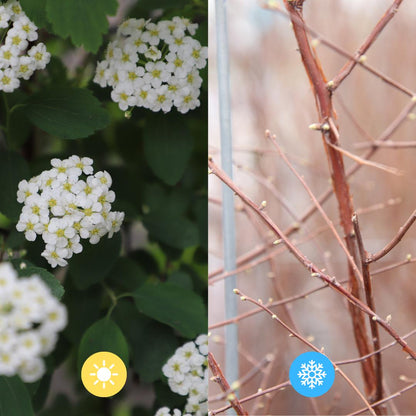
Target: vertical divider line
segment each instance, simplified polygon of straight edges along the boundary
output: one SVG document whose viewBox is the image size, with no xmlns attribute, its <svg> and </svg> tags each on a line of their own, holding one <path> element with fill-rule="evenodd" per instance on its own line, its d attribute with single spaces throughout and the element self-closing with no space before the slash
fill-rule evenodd
<svg viewBox="0 0 416 416">
<path fill-rule="evenodd" d="M 221 166 L 228 176 L 232 179 L 232 143 L 229 64 L 229 55 L 227 29 L 227 17 L 226 0 L 216 0 L 215 5 L 217 52 L 217 67 L 218 77 L 220 120 L 221 152 Z M 236 269 L 236 251 L 234 197 L 233 191 L 222 183 L 223 209 L 222 207 L 223 236 L 224 270 L 228 271 Z M 234 381 L 238 380 L 239 374 L 238 343 L 238 333 L 236 323 L 225 327 L 225 375 L 231 386 Z M 231 275 L 225 279 L 225 319 L 231 319 L 237 315 L 237 298 L 233 292 L 236 285 L 236 275 Z"/>
</svg>

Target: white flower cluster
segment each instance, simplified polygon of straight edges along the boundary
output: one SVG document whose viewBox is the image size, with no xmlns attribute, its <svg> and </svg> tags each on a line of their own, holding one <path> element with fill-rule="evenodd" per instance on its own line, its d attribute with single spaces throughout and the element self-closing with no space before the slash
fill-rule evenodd
<svg viewBox="0 0 416 416">
<path fill-rule="evenodd" d="M 147 108 L 155 112 L 161 111 L 168 112 L 175 106 L 181 114 L 200 106 L 199 97 L 202 79 L 199 75 L 199 69 L 205 68 L 207 57 L 207 48 L 202 46 L 193 36 L 198 26 L 187 19 L 174 16 L 172 20 L 165 20 L 154 23 L 140 19 L 131 18 L 122 23 L 117 32 L 116 39 L 109 43 L 106 53 L 106 59 L 98 63 L 94 80 L 102 87 L 108 86 L 112 87 L 111 99 L 124 111 L 134 106 Z"/>
<path fill-rule="evenodd" d="M 24 382 L 32 383 L 40 379 L 45 372 L 45 364 L 42 358 L 50 353 L 54 348 L 58 338 L 58 333 L 64 329 L 67 323 L 67 312 L 65 306 L 58 301 L 51 293 L 48 287 L 37 274 L 30 277 L 18 278 L 17 273 L 10 263 L 0 263 L 0 375 L 11 376 L 18 374 Z"/>
<path fill-rule="evenodd" d="M 171 390 L 179 395 L 188 396 L 187 405 L 186 403 L 185 411 L 198 416 L 207 415 L 208 382 L 207 357 L 208 353 L 208 336 L 203 334 L 198 337 L 195 342 L 191 341 L 178 348 L 175 353 L 162 368 L 163 373 L 168 379 L 168 383 Z M 169 416 L 171 411 L 167 408 L 160 408 L 155 416 Z M 180 411 L 175 408 L 173 416 L 180 415 Z"/>
<path fill-rule="evenodd" d="M 0 47 L 0 90 L 7 92 L 11 92 L 20 86 L 20 79 L 28 80 L 36 70 L 45 68 L 50 59 L 50 53 L 48 53 L 44 44 L 40 42 L 31 46 L 30 44 L 38 39 L 37 27 L 25 14 L 17 0 L 9 0 L 4 5 L 0 5 L 0 30 L 4 29 L 2 36 L 4 42 Z"/>
<path fill-rule="evenodd" d="M 178 409 L 173 409 L 173 414 L 171 413 L 171 409 L 167 407 L 163 407 L 158 410 L 155 415 L 156 416 L 191 416 L 191 414 L 187 413 L 185 413 L 182 415 L 182 412 Z"/>
<path fill-rule="evenodd" d="M 108 233 L 108 238 L 112 237 L 114 233 L 119 231 L 124 218 L 124 212 L 111 212 L 111 204 L 115 199 L 115 193 L 110 190 L 113 178 L 105 171 L 93 173 L 92 159 L 74 155 L 65 160 L 55 159 L 51 160 L 52 169 L 45 171 L 28 181 L 23 180 L 18 184 L 17 201 L 24 204 L 16 229 L 24 233 L 27 240 L 34 241 L 39 234 L 47 246 L 42 253 L 52 267 L 67 265 L 67 261 L 72 255 L 82 251 L 81 239 L 88 239 L 91 244 L 97 244 L 102 236 Z"/>
</svg>

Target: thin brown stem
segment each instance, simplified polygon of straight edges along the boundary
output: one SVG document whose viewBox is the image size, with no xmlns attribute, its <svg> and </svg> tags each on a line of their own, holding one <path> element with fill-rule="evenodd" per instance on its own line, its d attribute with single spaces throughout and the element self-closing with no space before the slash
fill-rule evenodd
<svg viewBox="0 0 416 416">
<path fill-rule="evenodd" d="M 372 273 L 373 276 L 377 274 L 386 273 L 384 272 L 390 271 L 396 268 L 407 264 L 416 262 L 416 259 L 411 258 L 411 257 L 410 253 L 408 256 L 405 260 L 391 264 L 381 268 L 374 270 Z"/>
<path fill-rule="evenodd" d="M 338 365 L 342 365 L 353 364 L 366 359 L 386 350 L 392 347 L 398 343 L 395 341 L 390 342 L 392 343 L 387 344 L 379 349 L 375 351 L 374 351 L 366 356 L 346 360 L 338 361 L 335 363 Z M 415 334 L 416 334 L 416 328 L 408 333 L 402 336 L 402 339 L 406 339 Z"/>
<path fill-rule="evenodd" d="M 401 396 L 404 393 L 416 387 L 416 382 L 411 384 L 391 395 L 379 401 L 372 404 L 372 407 L 376 407 L 382 404 L 386 403 L 394 398 Z M 346 416 L 355 416 L 363 413 L 367 411 L 367 408 L 363 408 L 355 412 L 349 414 Z"/>
<path fill-rule="evenodd" d="M 289 380 L 287 381 L 279 384 L 270 388 L 259 391 L 257 393 L 247 396 L 239 402 L 244 403 L 262 396 L 279 390 L 282 390 L 291 385 L 290 381 Z M 213 416 L 224 412 L 232 407 L 231 405 L 228 405 L 221 408 L 215 410 L 209 411 L 208 415 Z"/>
<path fill-rule="evenodd" d="M 345 245 L 335 228 L 332 222 L 329 218 L 316 198 L 310 188 L 305 181 L 294 168 L 293 166 L 277 143 L 275 135 L 271 135 L 269 131 L 266 131 L 266 137 L 270 139 L 275 147 L 279 155 L 292 172 L 297 178 L 301 183 L 304 188 L 307 192 L 317 209 L 325 221 L 335 237 L 341 247 L 346 255 L 351 267 L 354 271 L 362 283 L 363 277 L 347 247 Z"/>
<path fill-rule="evenodd" d="M 399 149 L 416 148 L 416 141 L 393 141 L 389 140 L 384 142 L 376 140 L 377 141 L 370 142 L 358 143 L 354 144 L 354 147 L 358 149 L 367 148 L 380 148 Z"/>
<path fill-rule="evenodd" d="M 355 212 L 353 216 L 354 231 L 356 235 L 361 262 L 362 273 L 364 281 L 364 288 L 367 304 L 371 309 L 372 311 L 376 312 L 372 283 L 372 279 L 370 273 L 369 266 L 366 260 L 367 258 L 367 253 L 364 247 L 361 231 L 359 225 L 358 217 Z M 372 402 L 381 400 L 383 396 L 383 381 L 382 360 L 381 353 L 376 353 L 374 357 L 374 364 L 376 375 L 377 384 L 376 385 L 376 390 L 372 399 Z M 376 351 L 380 349 L 380 337 L 377 323 L 371 318 L 369 319 L 373 345 L 373 350 Z M 381 411 L 385 413 L 385 409 L 380 409 Z"/>
<path fill-rule="evenodd" d="M 217 382 L 223 392 L 227 394 L 227 399 L 230 403 L 231 407 L 236 411 L 237 415 L 244 415 L 248 416 L 248 414 L 242 406 L 239 400 L 235 394 L 231 389 L 229 384 L 225 378 L 223 373 L 214 356 L 210 351 L 208 354 L 208 364 L 213 375 L 213 378 L 210 380 Z"/>
<path fill-rule="evenodd" d="M 371 46 L 375 42 L 377 38 L 397 12 L 399 7 L 403 0 L 395 0 L 375 26 L 369 35 L 355 53 L 352 59 L 343 66 L 336 77 L 335 76 L 331 82 L 331 90 L 336 90 L 339 86 L 348 76 L 352 71 L 365 53 Z"/>
<path fill-rule="evenodd" d="M 373 254 L 368 255 L 366 261 L 367 264 L 374 262 L 380 259 L 389 253 L 401 240 L 416 220 L 416 209 L 408 219 L 404 225 L 400 228 L 398 232 L 388 244 L 382 249 L 378 252 Z"/>
</svg>

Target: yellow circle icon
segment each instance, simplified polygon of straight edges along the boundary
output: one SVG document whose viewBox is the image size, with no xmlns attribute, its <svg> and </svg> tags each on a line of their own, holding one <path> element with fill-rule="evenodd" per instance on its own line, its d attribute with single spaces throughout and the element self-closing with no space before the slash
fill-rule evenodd
<svg viewBox="0 0 416 416">
<path fill-rule="evenodd" d="M 116 355 L 110 352 L 102 351 L 104 352 L 98 352 L 90 356 L 84 363 L 81 372 L 81 378 L 84 386 L 92 395 L 100 397 L 111 397 L 118 393 L 125 385 L 127 377 L 127 371 L 124 362 Z"/>
</svg>

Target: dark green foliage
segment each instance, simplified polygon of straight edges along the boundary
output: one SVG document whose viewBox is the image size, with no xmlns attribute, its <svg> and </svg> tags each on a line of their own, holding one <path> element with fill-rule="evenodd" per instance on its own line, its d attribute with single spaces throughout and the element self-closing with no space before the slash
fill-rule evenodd
<svg viewBox="0 0 416 416">
<path fill-rule="evenodd" d="M 180 345 L 207 331 L 207 177 L 206 172 L 207 142 L 207 73 L 202 71 L 201 107 L 184 115 L 174 110 L 166 115 L 135 107 L 128 119 L 110 99 L 110 89 L 103 89 L 92 82 L 96 62 L 103 58 L 106 43 L 111 39 L 107 18 L 117 12 L 117 0 L 21 0 L 22 7 L 41 29 L 40 37 L 52 54 L 51 62 L 11 95 L 1 93 L 0 110 L 0 254 L 6 259 L 11 250 L 15 269 L 21 277 L 38 274 L 68 310 L 68 325 L 62 333 L 54 351 L 45 360 L 48 369 L 41 380 L 26 385 L 17 377 L 0 377 L 0 416 L 38 416 L 153 415 L 157 407 L 174 406 L 183 409 L 186 399 L 171 392 L 161 368 Z M 125 220 L 121 230 L 110 239 L 105 236 L 95 246 L 82 239 L 83 252 L 73 255 L 66 268 L 52 269 L 41 255 L 45 246 L 40 235 L 34 242 L 25 241 L 24 235 L 15 229 L 22 207 L 16 200 L 17 185 L 49 168 L 51 158 L 63 159 L 72 155 L 87 156 L 94 160 L 94 171 L 107 170 L 113 179 L 111 189 L 117 194 L 111 210 L 125 212 Z M 128 369 L 128 380 L 125 389 L 112 399 L 99 399 L 92 396 L 82 386 L 79 372 L 84 360 L 99 350 L 113 351 L 123 359 Z M 161 20 L 175 15 L 187 17 L 201 26 L 197 36 L 205 45 L 207 36 L 206 9 L 199 0 L 139 0 L 126 17 L 147 18 L 157 9 Z M 146 409 L 130 401 L 133 394 L 142 385 L 153 390 L 155 401 Z M 81 44 L 86 52 L 77 68 L 67 68 L 68 56 Z M 55 382 L 67 385 L 71 395 L 52 393 Z M 128 406 L 128 412 L 119 411 L 119 406 Z"/>
</svg>

